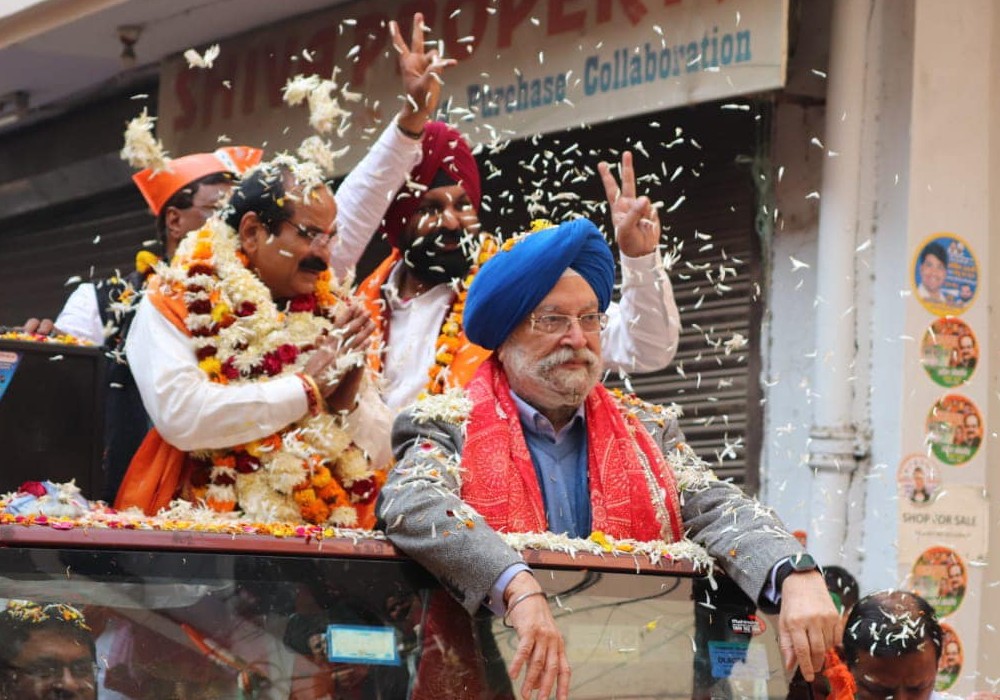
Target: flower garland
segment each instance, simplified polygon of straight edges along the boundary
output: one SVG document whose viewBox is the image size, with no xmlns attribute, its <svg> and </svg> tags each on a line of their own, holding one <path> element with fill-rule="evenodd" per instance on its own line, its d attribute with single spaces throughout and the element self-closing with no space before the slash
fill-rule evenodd
<svg viewBox="0 0 1000 700">
<path fill-rule="evenodd" d="M 165 290 L 183 301 L 187 311 L 184 323 L 192 336 L 199 368 L 216 384 L 239 384 L 299 373 L 316 347 L 316 338 L 340 333 L 331 320 L 338 305 L 343 303 L 332 290 L 329 270 L 320 275 L 313 293 L 291 299 L 286 311 L 279 310 L 265 284 L 249 270 L 234 230 L 213 218 L 203 228 L 183 241 L 170 268 L 160 268 Z M 187 456 L 188 479 L 181 497 L 203 503 L 216 512 L 243 511 L 248 517 L 263 521 L 299 521 L 345 527 L 357 525 L 357 507 L 372 502 L 385 475 L 372 469 L 366 454 L 353 442 L 338 417 L 322 413 L 310 415 L 276 433 L 230 449 L 194 451 Z"/>
<path fill-rule="evenodd" d="M 50 343 L 78 346 L 93 346 L 94 344 L 89 340 L 78 338 L 69 334 L 61 334 L 54 336 L 48 336 L 35 333 L 28 333 L 20 331 L 9 331 L 4 333 L 0 334 L 0 339 L 5 340 L 11 340 L 27 342 Z"/>
<path fill-rule="evenodd" d="M 83 614 L 79 609 L 70 605 L 61 603 L 38 603 L 33 601 L 12 599 L 7 602 L 6 608 L 0 611 L 0 616 L 9 618 L 22 624 L 36 625 L 55 620 L 71 625 L 82 631 L 90 632 L 91 628 L 87 624 Z"/>
<path fill-rule="evenodd" d="M 465 278 L 459 283 L 456 298 L 446 316 L 435 344 L 435 359 L 428 371 L 429 381 L 424 392 L 429 395 L 436 395 L 445 392 L 449 387 L 447 380 L 450 374 L 450 368 L 461 347 L 462 342 L 460 338 L 463 328 L 462 319 L 469 288 L 481 266 L 500 249 L 494 238 L 488 236 L 482 241 L 475 264 L 471 267 Z"/>
</svg>

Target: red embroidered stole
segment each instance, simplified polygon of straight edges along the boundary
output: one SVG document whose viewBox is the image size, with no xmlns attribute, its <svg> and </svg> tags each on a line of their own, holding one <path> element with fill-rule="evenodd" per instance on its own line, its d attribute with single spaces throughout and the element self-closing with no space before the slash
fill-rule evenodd
<svg viewBox="0 0 1000 700">
<path fill-rule="evenodd" d="M 599 530 L 618 539 L 677 541 L 684 536 L 675 478 L 658 447 L 637 417 L 623 410 L 606 389 L 598 383 L 585 400 L 588 447 L 588 469 L 592 514 L 592 530 Z M 479 512 L 495 530 L 510 532 L 543 532 L 547 530 L 544 502 L 505 373 L 495 356 L 484 362 L 466 389 L 473 404 L 462 458 L 463 472 L 462 498 Z"/>
</svg>

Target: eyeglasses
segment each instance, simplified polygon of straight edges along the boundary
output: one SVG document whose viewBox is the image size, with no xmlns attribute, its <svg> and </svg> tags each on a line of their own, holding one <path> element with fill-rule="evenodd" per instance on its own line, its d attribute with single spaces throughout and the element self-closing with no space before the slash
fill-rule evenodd
<svg viewBox="0 0 1000 700">
<path fill-rule="evenodd" d="M 569 332 L 574 321 L 578 323 L 583 333 L 596 333 L 606 328 L 608 321 L 608 314 L 595 312 L 575 316 L 558 314 L 530 315 L 532 329 L 547 334 L 557 334 L 562 335 Z"/>
<path fill-rule="evenodd" d="M 87 659 L 81 659 L 67 663 L 54 660 L 31 664 L 23 667 L 9 666 L 11 672 L 15 674 L 23 674 L 36 680 L 44 682 L 53 682 L 63 678 L 65 670 L 69 670 L 72 677 L 78 681 L 92 681 L 96 679 L 99 666 L 95 663 Z"/>
<path fill-rule="evenodd" d="M 326 239 L 321 242 L 329 242 L 336 234 L 336 229 L 335 227 L 329 231 L 325 231 L 305 226 L 305 225 L 287 220 L 283 220 L 281 224 L 287 224 L 295 228 L 300 236 L 312 242 L 318 239 Z"/>
</svg>

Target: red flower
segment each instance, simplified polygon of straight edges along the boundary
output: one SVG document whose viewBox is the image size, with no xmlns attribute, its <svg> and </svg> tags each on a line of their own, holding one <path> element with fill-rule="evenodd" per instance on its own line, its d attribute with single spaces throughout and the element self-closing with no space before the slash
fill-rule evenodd
<svg viewBox="0 0 1000 700">
<path fill-rule="evenodd" d="M 298 348 L 291 344 L 283 344 L 277 348 L 275 352 L 282 363 L 287 365 L 294 362 L 298 356 L 299 352 Z"/>
<path fill-rule="evenodd" d="M 193 487 L 199 488 L 207 486 L 209 482 L 210 472 L 210 464 L 206 465 L 204 462 L 198 461 L 190 471 L 190 482 Z"/>
<path fill-rule="evenodd" d="M 209 337 L 218 334 L 218 324 L 212 324 L 208 326 L 203 326 L 195 329 L 191 329 L 192 336 L 197 337 Z"/>
<path fill-rule="evenodd" d="M 192 313 L 199 314 L 210 314 L 212 310 L 212 304 L 210 300 L 206 299 L 196 299 L 189 304 L 188 308 Z"/>
<path fill-rule="evenodd" d="M 315 311 L 317 304 L 315 297 L 310 294 L 306 295 L 301 295 L 292 299 L 289 304 L 289 311 L 294 312 L 309 312 L 311 313 Z"/>
<path fill-rule="evenodd" d="M 192 277 L 200 274 L 211 275 L 215 274 L 215 269 L 213 265 L 201 262 L 195 262 L 188 267 L 188 277 Z"/>
<path fill-rule="evenodd" d="M 256 305 L 250 301 L 242 301 L 235 311 L 236 316 L 241 317 L 246 317 L 251 315 L 256 312 Z"/>
<path fill-rule="evenodd" d="M 245 474 L 257 471 L 261 465 L 259 459 L 246 452 L 239 452 L 235 454 L 236 462 L 235 468 L 238 473 Z"/>
<path fill-rule="evenodd" d="M 226 379 L 231 380 L 239 379 L 240 375 L 239 371 L 235 366 L 235 358 L 229 357 L 222 366 L 222 374 Z"/>
<path fill-rule="evenodd" d="M 25 481 L 18 489 L 18 493 L 26 493 L 39 498 L 46 495 L 47 493 L 45 486 L 41 482 L 35 481 Z"/>
<path fill-rule="evenodd" d="M 213 346 L 204 346 L 197 349 L 196 352 L 197 359 L 200 361 L 216 355 L 217 353 L 217 348 Z"/>
<path fill-rule="evenodd" d="M 376 495 L 377 491 L 375 482 L 372 477 L 356 480 L 348 489 L 352 502 L 366 504 L 371 502 Z"/>
<path fill-rule="evenodd" d="M 265 354 L 262 364 L 262 371 L 268 376 L 274 376 L 280 373 L 283 367 L 283 364 L 277 355 L 274 352 Z"/>
<path fill-rule="evenodd" d="M 226 486 L 235 484 L 235 478 L 226 472 L 220 472 L 212 477 L 212 483 L 221 486 Z"/>
</svg>

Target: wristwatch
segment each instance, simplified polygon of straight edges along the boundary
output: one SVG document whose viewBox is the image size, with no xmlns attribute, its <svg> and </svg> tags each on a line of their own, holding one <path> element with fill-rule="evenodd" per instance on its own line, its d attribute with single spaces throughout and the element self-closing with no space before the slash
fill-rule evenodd
<svg viewBox="0 0 1000 700">
<path fill-rule="evenodd" d="M 812 571 L 822 571 L 819 566 L 811 555 L 807 553 L 803 553 L 798 555 L 794 555 L 785 560 L 779 567 L 775 574 L 775 591 L 780 594 L 784 580 L 791 574 Z"/>
</svg>

